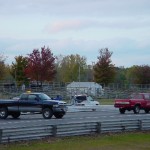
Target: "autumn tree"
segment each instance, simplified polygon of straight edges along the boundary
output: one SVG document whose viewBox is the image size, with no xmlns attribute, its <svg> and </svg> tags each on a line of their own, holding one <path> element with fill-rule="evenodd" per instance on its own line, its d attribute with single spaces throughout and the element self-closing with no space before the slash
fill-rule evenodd
<svg viewBox="0 0 150 150">
<path fill-rule="evenodd" d="M 6 74 L 6 67 L 5 63 L 6 57 L 1 54 L 0 55 L 0 80 L 4 79 Z"/>
<path fill-rule="evenodd" d="M 87 65 L 85 72 L 86 76 L 85 77 L 86 80 L 84 81 L 89 82 L 93 82 L 93 66 L 91 65 Z"/>
<path fill-rule="evenodd" d="M 114 83 L 121 84 L 127 84 L 128 83 L 127 78 L 126 76 L 127 72 L 128 69 L 123 67 L 115 67 L 116 73 L 115 80 L 114 78 Z"/>
<path fill-rule="evenodd" d="M 55 66 L 57 74 L 56 74 L 55 78 L 55 82 L 62 82 L 61 77 L 62 77 L 61 66 L 62 68 L 61 64 L 64 57 L 64 56 L 60 54 L 60 55 L 55 56 Z"/>
<path fill-rule="evenodd" d="M 55 66 L 55 58 L 53 57 L 53 53 L 51 51 L 48 47 L 46 49 L 45 47 L 45 46 L 41 48 L 41 51 L 38 50 L 40 49 L 34 49 L 32 53 L 30 54 L 28 54 L 28 64 L 26 69 L 25 70 L 26 76 L 32 80 L 38 81 L 37 82 L 38 85 L 40 83 L 42 86 L 42 82 L 45 81 L 52 81 L 54 78 L 56 73 Z"/>
<path fill-rule="evenodd" d="M 127 77 L 130 82 L 130 83 L 137 84 L 150 84 L 150 66 L 146 65 L 141 65 L 143 66 L 132 66 L 129 70 L 128 68 Z"/>
<path fill-rule="evenodd" d="M 11 74 L 15 80 L 18 84 L 19 85 L 24 84 L 22 83 L 27 83 L 28 80 L 25 74 L 25 70 L 27 66 L 28 63 L 27 58 L 27 57 L 20 56 L 16 56 L 15 58 L 15 62 L 12 62 L 12 64 L 10 70 Z"/>
<path fill-rule="evenodd" d="M 108 48 L 103 48 L 105 49 L 100 49 L 99 52 L 98 61 L 93 68 L 94 70 L 94 78 L 95 82 L 107 85 L 112 82 L 113 82 L 113 81 L 115 77 L 115 73 L 116 75 L 114 64 L 112 64 L 111 57 L 113 53 L 108 50 Z"/>
<path fill-rule="evenodd" d="M 86 60 L 86 58 L 84 57 L 82 57 L 78 54 L 74 55 L 72 54 L 67 56 L 61 57 L 61 61 L 59 61 L 58 71 L 60 80 L 61 82 L 65 82 L 80 81 L 84 81 L 85 77 Z"/>
<path fill-rule="evenodd" d="M 11 65 L 5 64 L 5 75 L 4 80 L 7 81 L 13 81 L 14 79 L 10 71 L 11 69 Z"/>
</svg>

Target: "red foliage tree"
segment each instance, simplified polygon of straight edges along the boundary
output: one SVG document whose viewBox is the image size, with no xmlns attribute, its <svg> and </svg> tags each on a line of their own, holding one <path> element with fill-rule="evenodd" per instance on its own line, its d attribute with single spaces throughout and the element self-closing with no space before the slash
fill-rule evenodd
<svg viewBox="0 0 150 150">
<path fill-rule="evenodd" d="M 41 85 L 42 85 L 43 80 L 44 81 L 52 81 L 54 78 L 56 73 L 55 66 L 55 58 L 54 58 L 52 53 L 50 49 L 49 48 L 45 48 L 45 46 L 41 48 L 41 53 L 38 49 L 34 49 L 32 53 L 30 54 L 28 54 L 28 64 L 26 70 L 25 68 L 25 72 L 26 76 L 32 80 L 38 81 L 37 82 L 38 85 L 40 81 Z"/>
</svg>

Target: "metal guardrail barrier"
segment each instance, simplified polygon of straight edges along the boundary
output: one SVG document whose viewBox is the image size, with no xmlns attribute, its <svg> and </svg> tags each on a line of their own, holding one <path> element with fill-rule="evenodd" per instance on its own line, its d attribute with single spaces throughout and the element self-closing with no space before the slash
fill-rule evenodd
<svg viewBox="0 0 150 150">
<path fill-rule="evenodd" d="M 1 129 L 0 130 L 0 143 L 6 143 L 18 141 L 23 141 L 27 140 L 40 139 L 48 137 L 59 137 L 66 136 L 85 135 L 93 134 L 98 133 L 96 134 L 107 133 L 119 132 L 130 131 L 137 131 L 150 130 L 150 119 L 145 119 L 141 120 L 123 120 L 101 121 L 84 122 L 68 123 L 64 124 L 48 125 L 36 125 L 32 126 L 16 127 L 9 127 Z"/>
</svg>

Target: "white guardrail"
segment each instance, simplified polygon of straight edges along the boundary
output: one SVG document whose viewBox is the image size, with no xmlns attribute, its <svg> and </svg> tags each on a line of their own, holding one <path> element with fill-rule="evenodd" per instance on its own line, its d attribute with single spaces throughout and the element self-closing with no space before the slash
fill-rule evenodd
<svg viewBox="0 0 150 150">
<path fill-rule="evenodd" d="M 150 119 L 136 120 L 132 120 L 126 120 L 98 121 L 85 122 L 67 123 L 63 124 L 47 125 L 34 125 L 30 126 L 12 127 L 0 128 L 0 143 L 6 143 L 18 141 L 23 141 L 27 140 L 40 139 L 50 137 L 57 137 L 68 136 L 83 135 L 107 133 L 130 131 L 139 131 L 150 130 Z"/>
</svg>

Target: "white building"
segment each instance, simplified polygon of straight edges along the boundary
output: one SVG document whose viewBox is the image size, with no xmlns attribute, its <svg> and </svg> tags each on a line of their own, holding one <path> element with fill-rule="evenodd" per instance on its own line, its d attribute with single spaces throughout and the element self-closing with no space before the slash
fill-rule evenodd
<svg viewBox="0 0 150 150">
<path fill-rule="evenodd" d="M 103 90 L 101 85 L 97 83 L 93 82 L 73 82 L 67 85 L 67 90 L 70 96 L 72 96 L 78 94 L 86 94 L 94 96 L 99 96 L 103 95 Z"/>
</svg>

